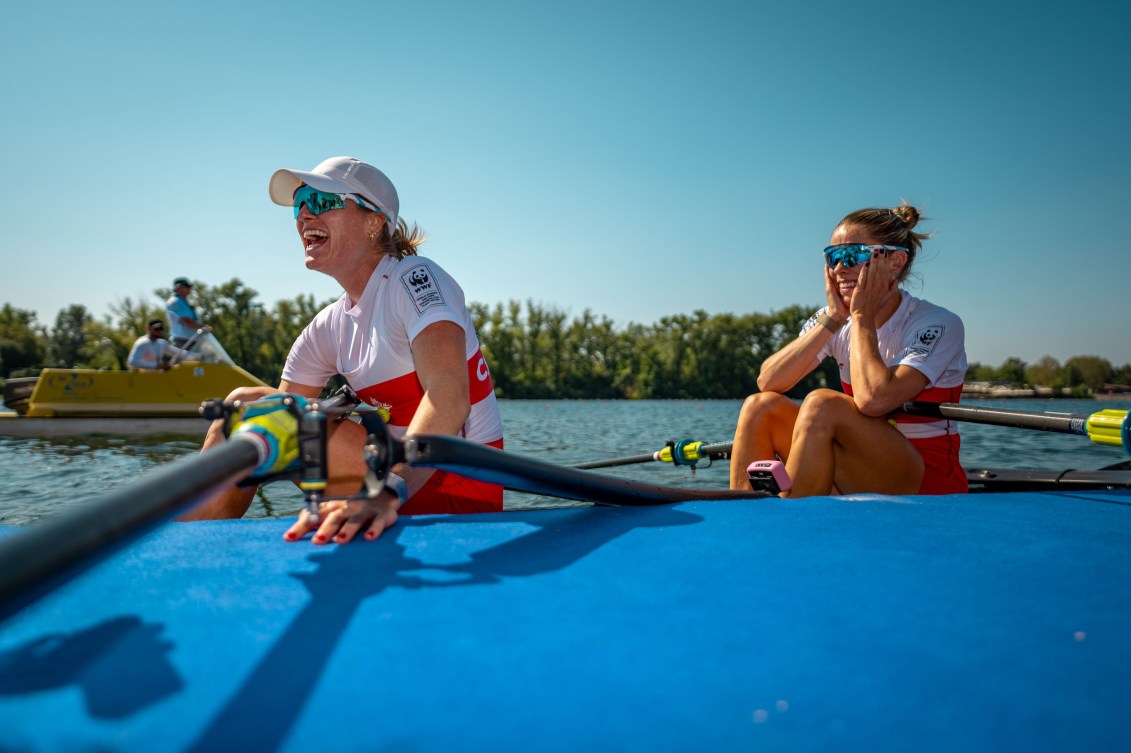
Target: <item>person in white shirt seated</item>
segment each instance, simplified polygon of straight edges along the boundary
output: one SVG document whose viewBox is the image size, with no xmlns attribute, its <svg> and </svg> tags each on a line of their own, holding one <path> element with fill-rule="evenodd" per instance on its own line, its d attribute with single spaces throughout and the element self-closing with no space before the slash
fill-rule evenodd
<svg viewBox="0 0 1131 753">
<path fill-rule="evenodd" d="M 163 321 L 157 318 L 149 320 L 147 328 L 147 334 L 138 338 L 131 348 L 127 361 L 130 370 L 145 371 L 163 371 L 170 368 L 169 363 L 165 360 L 167 356 L 188 357 L 188 352 L 173 345 L 163 337 L 165 326 Z"/>
</svg>

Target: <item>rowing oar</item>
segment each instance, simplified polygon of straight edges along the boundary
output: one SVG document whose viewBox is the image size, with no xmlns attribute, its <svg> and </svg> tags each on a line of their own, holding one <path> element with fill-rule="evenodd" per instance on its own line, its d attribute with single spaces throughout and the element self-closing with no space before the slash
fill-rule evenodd
<svg viewBox="0 0 1131 753">
<path fill-rule="evenodd" d="M 404 439 L 404 455 L 409 466 L 435 468 L 520 491 L 613 506 L 645 506 L 699 500 L 763 499 L 770 495 L 762 491 L 746 490 L 701 489 L 663 486 L 597 474 L 569 466 L 563 466 L 501 450 L 457 437 L 433 435 L 413 435 Z"/>
<path fill-rule="evenodd" d="M 1126 410 L 1105 409 L 1092 414 L 1040 413 L 967 406 L 950 403 L 907 402 L 901 412 L 912 415 L 1018 428 L 1026 428 L 1088 436 L 1094 443 L 1124 447 L 1131 455 L 1131 414 Z M 708 444 L 700 441 L 682 440 L 678 442 L 668 442 L 665 447 L 655 452 L 575 464 L 570 467 L 581 469 L 595 469 L 659 461 L 694 467 L 699 459 L 728 458 L 733 447 L 732 443 Z"/>
<path fill-rule="evenodd" d="M 105 494 L 72 510 L 0 539 L 0 621 L 5 619 L 160 524 L 174 517 L 220 488 L 241 479 L 261 461 L 258 450 L 251 442 L 227 442 L 195 456 L 176 461 L 126 488 Z"/>
<path fill-rule="evenodd" d="M 1131 416 L 1127 410 L 1106 409 L 1090 414 L 1077 414 L 1046 412 L 1040 413 L 943 403 L 909 402 L 904 404 L 902 412 L 910 415 L 1018 428 L 1025 428 L 1087 436 L 1095 443 L 1113 446 L 1121 446 L 1131 455 Z"/>
<path fill-rule="evenodd" d="M 652 453 L 574 464 L 569 467 L 580 469 L 595 469 L 658 461 L 671 463 L 675 465 L 687 465 L 694 469 L 699 460 L 704 459 L 727 458 L 732 448 L 732 443 L 707 444 L 701 441 L 681 440 L 668 442 L 665 447 Z"/>
</svg>

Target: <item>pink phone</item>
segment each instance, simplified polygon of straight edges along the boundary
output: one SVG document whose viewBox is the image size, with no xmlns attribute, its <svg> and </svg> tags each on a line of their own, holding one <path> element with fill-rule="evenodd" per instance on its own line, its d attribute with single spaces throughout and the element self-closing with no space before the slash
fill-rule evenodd
<svg viewBox="0 0 1131 753">
<path fill-rule="evenodd" d="M 792 487 L 792 483 L 783 463 L 777 460 L 755 461 L 748 466 L 747 471 L 751 486 L 753 490 L 775 495 L 783 491 L 789 491 Z"/>
</svg>

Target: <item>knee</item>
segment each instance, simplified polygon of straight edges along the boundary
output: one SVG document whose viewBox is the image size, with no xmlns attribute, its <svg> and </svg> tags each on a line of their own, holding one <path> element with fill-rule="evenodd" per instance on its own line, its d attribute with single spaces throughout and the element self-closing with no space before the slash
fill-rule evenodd
<svg viewBox="0 0 1131 753">
<path fill-rule="evenodd" d="M 788 399 L 776 392 L 755 392 L 743 401 L 739 416 L 740 423 L 748 423 L 757 422 L 762 418 L 775 411 L 778 400 Z"/>
<path fill-rule="evenodd" d="M 740 411 L 739 422 L 741 426 L 754 427 L 762 423 L 776 420 L 781 417 L 792 404 L 790 400 L 781 394 L 773 392 L 760 392 L 751 395 L 746 398 Z"/>
<path fill-rule="evenodd" d="M 279 391 L 270 387 L 252 386 L 238 387 L 229 393 L 225 399 L 227 403 L 237 401 L 244 403 L 249 403 L 271 394 L 277 393 Z M 226 441 L 225 420 L 216 420 L 211 423 L 206 433 L 202 448 L 203 450 Z"/>
<path fill-rule="evenodd" d="M 229 393 L 226 399 L 228 401 L 252 402 L 268 395 L 277 393 L 279 390 L 269 387 L 263 386 L 243 386 L 235 389 Z"/>
<path fill-rule="evenodd" d="M 846 394 L 827 389 L 820 389 L 812 391 L 803 399 L 798 416 L 798 424 L 809 426 L 834 425 L 851 412 L 855 412 L 855 408 L 851 398 Z"/>
</svg>

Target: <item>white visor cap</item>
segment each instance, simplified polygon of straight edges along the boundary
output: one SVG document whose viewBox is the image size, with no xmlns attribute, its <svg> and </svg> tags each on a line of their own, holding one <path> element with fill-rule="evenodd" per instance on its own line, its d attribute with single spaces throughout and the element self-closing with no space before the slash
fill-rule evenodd
<svg viewBox="0 0 1131 753">
<path fill-rule="evenodd" d="M 301 185 L 306 184 L 320 191 L 338 194 L 356 194 L 378 207 L 385 214 L 389 233 L 395 232 L 399 211 L 399 198 L 395 186 L 383 172 L 369 164 L 356 158 L 342 156 L 327 159 L 308 172 L 288 169 L 277 170 L 271 177 L 269 185 L 269 194 L 272 201 L 279 205 L 293 207 L 293 194 Z"/>
</svg>

